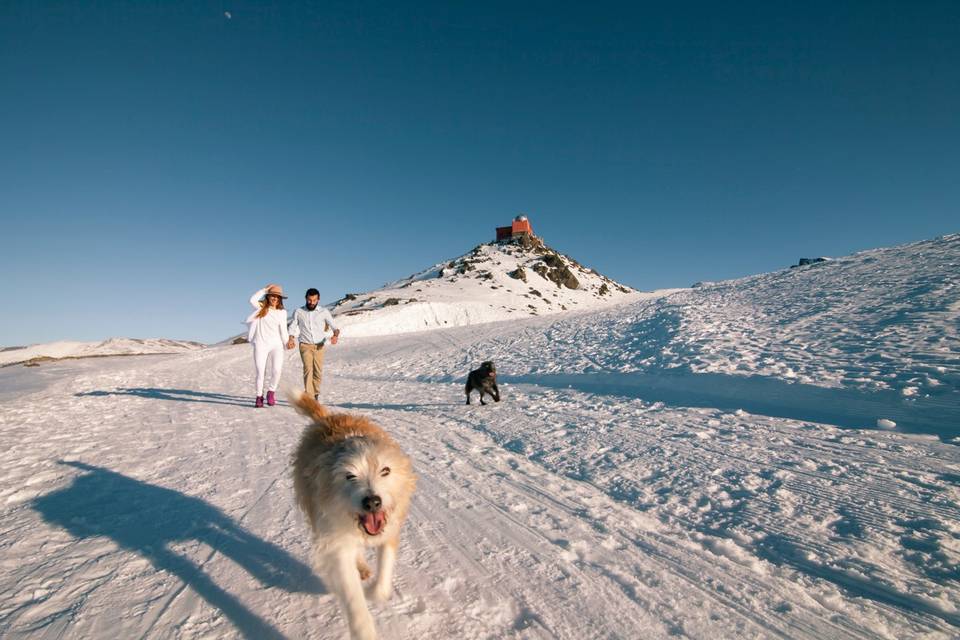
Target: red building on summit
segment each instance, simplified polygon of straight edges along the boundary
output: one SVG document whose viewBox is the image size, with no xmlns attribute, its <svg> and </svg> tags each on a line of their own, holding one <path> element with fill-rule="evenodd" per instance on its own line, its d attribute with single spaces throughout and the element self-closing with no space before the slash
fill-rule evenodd
<svg viewBox="0 0 960 640">
<path fill-rule="evenodd" d="M 533 237 L 534 235 L 531 224 L 526 216 L 520 215 L 514 219 L 511 226 L 499 227 L 496 228 L 496 238 L 497 242 L 511 242 L 519 240 L 524 237 Z"/>
</svg>

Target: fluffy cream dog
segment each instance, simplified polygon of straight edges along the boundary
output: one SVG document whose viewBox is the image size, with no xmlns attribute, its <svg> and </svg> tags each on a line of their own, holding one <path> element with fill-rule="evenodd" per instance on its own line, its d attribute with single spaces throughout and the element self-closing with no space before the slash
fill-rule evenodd
<svg viewBox="0 0 960 640">
<path fill-rule="evenodd" d="M 416 481 L 410 460 L 388 434 L 364 417 L 345 414 L 332 414 L 305 393 L 292 401 L 300 412 L 312 418 L 313 423 L 305 428 L 293 459 L 293 477 L 297 501 L 306 516 L 312 531 L 314 564 L 329 588 L 338 596 L 344 609 L 352 638 L 366 640 L 376 638 L 375 627 L 367 606 L 362 580 L 369 578 L 372 573 L 363 558 L 366 547 L 378 548 L 378 573 L 368 592 L 372 600 L 385 601 L 392 593 L 392 579 L 401 527 L 406 517 Z"/>
</svg>

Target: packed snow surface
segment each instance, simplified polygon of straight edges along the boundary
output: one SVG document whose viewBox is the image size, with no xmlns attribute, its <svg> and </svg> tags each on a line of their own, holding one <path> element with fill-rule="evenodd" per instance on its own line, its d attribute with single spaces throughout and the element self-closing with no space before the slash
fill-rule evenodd
<svg viewBox="0 0 960 640">
<path fill-rule="evenodd" d="M 401 545 L 393 600 L 371 608 L 383 638 L 956 638 L 960 632 L 960 374 L 958 338 L 960 235 L 864 253 L 790 270 L 572 313 L 376 337 L 347 337 L 327 352 L 323 398 L 333 409 L 366 414 L 388 429 L 413 459 L 420 481 Z M 0 546 L 0 637 L 343 638 L 346 632 L 338 604 L 308 566 L 308 532 L 293 502 L 288 460 L 305 421 L 288 406 L 252 409 L 253 366 L 250 345 L 227 345 L 159 357 L 80 360 L 0 370 Z M 464 407 L 463 380 L 469 370 L 487 358 L 497 362 L 503 402 Z M 293 389 L 301 378 L 298 355 L 288 351 L 283 383 Z"/>
</svg>

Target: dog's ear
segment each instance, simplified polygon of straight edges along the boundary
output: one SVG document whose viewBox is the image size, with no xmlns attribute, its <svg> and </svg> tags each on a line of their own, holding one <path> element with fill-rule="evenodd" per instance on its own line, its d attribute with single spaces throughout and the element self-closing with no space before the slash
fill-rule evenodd
<svg viewBox="0 0 960 640">
<path fill-rule="evenodd" d="M 327 416 L 328 412 L 324 406 L 320 404 L 312 397 L 304 391 L 299 397 L 292 394 L 289 399 L 298 411 L 300 413 L 318 422 Z"/>
</svg>

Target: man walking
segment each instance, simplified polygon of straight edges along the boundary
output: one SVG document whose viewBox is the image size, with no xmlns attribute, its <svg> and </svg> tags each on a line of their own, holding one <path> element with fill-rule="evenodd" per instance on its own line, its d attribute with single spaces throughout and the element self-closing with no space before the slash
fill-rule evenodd
<svg viewBox="0 0 960 640">
<path fill-rule="evenodd" d="M 319 305 L 319 291 L 313 287 L 306 291 L 304 307 L 297 308 L 288 327 L 289 333 L 288 348 L 293 348 L 295 339 L 299 338 L 299 349 L 303 365 L 304 386 L 307 393 L 317 401 L 322 377 L 323 350 L 326 343 L 328 330 L 332 330 L 331 344 L 337 344 L 340 331 L 336 326 L 330 311 Z"/>
</svg>

